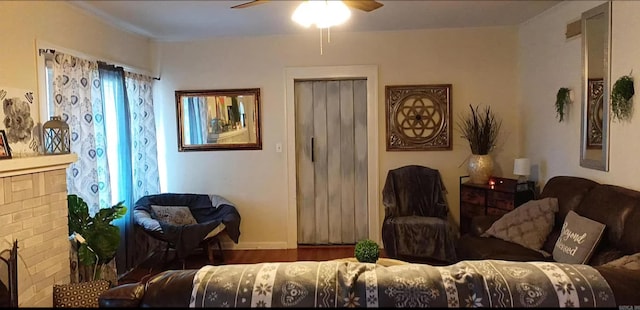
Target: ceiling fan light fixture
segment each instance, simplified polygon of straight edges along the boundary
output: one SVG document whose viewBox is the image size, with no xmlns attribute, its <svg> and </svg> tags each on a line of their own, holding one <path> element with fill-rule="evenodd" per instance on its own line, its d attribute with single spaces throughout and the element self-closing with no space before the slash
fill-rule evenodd
<svg viewBox="0 0 640 310">
<path fill-rule="evenodd" d="M 293 21 L 301 25 L 306 28 L 310 27 L 315 21 L 315 16 L 313 13 L 313 9 L 309 1 L 305 1 L 298 6 L 291 17 Z"/>
<path fill-rule="evenodd" d="M 349 8 L 341 1 L 317 0 L 309 0 L 300 4 L 294 12 L 292 16 L 292 20 L 301 25 L 307 28 L 314 24 L 315 24 L 317 28 L 327 28 L 341 24 L 347 21 L 351 15 Z"/>
</svg>

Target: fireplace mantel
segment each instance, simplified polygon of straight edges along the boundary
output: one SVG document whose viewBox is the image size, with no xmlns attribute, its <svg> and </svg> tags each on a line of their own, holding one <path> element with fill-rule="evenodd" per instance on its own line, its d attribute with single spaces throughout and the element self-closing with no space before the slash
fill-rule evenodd
<svg viewBox="0 0 640 310">
<path fill-rule="evenodd" d="M 33 173 L 62 169 L 66 168 L 70 164 L 76 161 L 78 157 L 77 154 L 71 153 L 72 154 L 54 155 L 44 155 L 29 157 L 11 158 L 13 159 L 0 160 L 0 177 L 7 177 Z"/>
<path fill-rule="evenodd" d="M 78 160 L 78 154 L 65 154 L 63 155 L 41 155 L 0 160 L 0 206 L 2 222 L 0 226 L 0 249 L 10 247 L 9 241 L 17 240 L 20 250 L 18 254 L 18 307 L 36 307 L 53 308 L 53 286 L 57 284 L 69 284 L 71 279 L 68 232 L 67 171 L 69 165 Z"/>
</svg>

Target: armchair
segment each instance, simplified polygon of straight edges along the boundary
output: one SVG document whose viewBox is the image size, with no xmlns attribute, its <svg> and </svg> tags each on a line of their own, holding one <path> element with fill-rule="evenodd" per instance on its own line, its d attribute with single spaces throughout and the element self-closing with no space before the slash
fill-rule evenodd
<svg viewBox="0 0 640 310">
<path fill-rule="evenodd" d="M 389 171 L 386 180 L 383 190 L 383 202 L 385 209 L 385 216 L 382 228 L 382 238 L 385 251 L 389 257 L 407 260 L 424 259 L 446 263 L 456 262 L 455 243 L 456 231 L 449 222 L 448 214 L 449 212 L 445 194 L 446 192 L 438 170 L 416 165 L 409 165 Z"/>
<path fill-rule="evenodd" d="M 170 247 L 175 249 L 177 257 L 184 262 L 184 258 L 190 254 L 195 248 L 203 247 L 207 250 L 210 263 L 214 264 L 214 245 L 218 247 L 220 256 L 222 260 L 222 249 L 218 235 L 224 231 L 237 245 L 240 233 L 239 227 L 241 218 L 234 204 L 218 195 L 195 194 L 185 193 L 161 193 L 163 194 L 148 195 L 141 198 L 134 205 L 134 217 L 136 224 L 152 237 L 167 243 L 166 253 Z"/>
</svg>

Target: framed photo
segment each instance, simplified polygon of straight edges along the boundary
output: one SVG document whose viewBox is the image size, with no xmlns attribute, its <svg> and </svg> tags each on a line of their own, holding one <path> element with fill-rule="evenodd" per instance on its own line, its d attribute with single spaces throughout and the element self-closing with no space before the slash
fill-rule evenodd
<svg viewBox="0 0 640 310">
<path fill-rule="evenodd" d="M 440 84 L 438 85 L 415 85 L 385 86 L 386 108 L 387 151 L 429 151 L 452 150 L 451 105 L 451 84 Z"/>
<path fill-rule="evenodd" d="M 9 159 L 12 157 L 11 154 L 11 149 L 9 146 L 5 130 L 0 130 L 0 159 Z"/>
</svg>

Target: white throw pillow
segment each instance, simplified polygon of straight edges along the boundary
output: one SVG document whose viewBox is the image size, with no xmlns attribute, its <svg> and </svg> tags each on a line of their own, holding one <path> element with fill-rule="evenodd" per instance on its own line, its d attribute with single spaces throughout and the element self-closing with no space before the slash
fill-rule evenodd
<svg viewBox="0 0 640 310">
<path fill-rule="evenodd" d="M 529 201 L 509 212 L 496 221 L 491 226 L 482 236 L 486 238 L 490 236 L 515 243 L 534 250 L 540 250 L 552 229 L 554 224 L 555 214 L 558 210 L 558 199 L 550 197 L 542 199 Z"/>
</svg>

